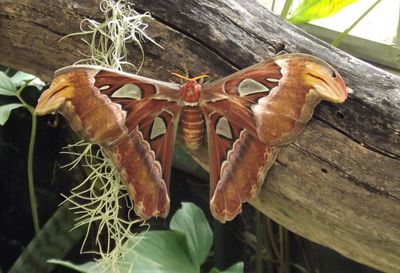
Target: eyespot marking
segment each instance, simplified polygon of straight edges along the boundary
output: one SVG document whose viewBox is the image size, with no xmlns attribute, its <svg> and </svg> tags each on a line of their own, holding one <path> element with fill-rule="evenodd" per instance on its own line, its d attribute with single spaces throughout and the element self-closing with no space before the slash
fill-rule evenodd
<svg viewBox="0 0 400 273">
<path fill-rule="evenodd" d="M 252 79 L 245 79 L 240 82 L 240 83 L 237 90 L 238 90 L 239 96 L 244 96 L 262 92 L 268 92 L 270 89 L 266 86 Z"/>
<path fill-rule="evenodd" d="M 140 87 L 134 84 L 126 84 L 114 92 L 111 96 L 113 98 L 128 98 L 137 100 L 141 99 L 142 95 L 142 91 L 141 91 Z"/>
<path fill-rule="evenodd" d="M 167 130 L 166 125 L 164 121 L 161 117 L 156 117 L 154 120 L 151 130 L 150 136 L 150 140 L 152 140 L 160 136 L 165 134 Z"/>
<path fill-rule="evenodd" d="M 224 117 L 220 117 L 216 125 L 216 133 L 219 135 L 224 137 L 228 139 L 232 139 L 233 138 L 231 129 L 228 120 Z"/>
<path fill-rule="evenodd" d="M 266 78 L 266 81 L 273 83 L 278 83 L 279 81 L 279 79 L 273 78 Z"/>
<path fill-rule="evenodd" d="M 101 91 L 103 91 L 108 89 L 112 86 L 110 85 L 102 85 L 104 86 L 100 86 L 99 89 Z"/>
</svg>

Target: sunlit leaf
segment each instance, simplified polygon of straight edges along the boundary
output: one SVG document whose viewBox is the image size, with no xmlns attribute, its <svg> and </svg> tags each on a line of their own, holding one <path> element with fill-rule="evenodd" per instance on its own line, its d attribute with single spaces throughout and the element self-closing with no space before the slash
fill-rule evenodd
<svg viewBox="0 0 400 273">
<path fill-rule="evenodd" d="M 25 106 L 23 104 L 19 103 L 14 103 L 12 104 L 8 104 L 0 106 L 0 124 L 1 126 L 5 124 L 9 118 L 11 111 L 17 108 Z"/>
<path fill-rule="evenodd" d="M 182 208 L 177 211 L 172 218 L 170 224 L 170 229 L 181 232 L 185 234 L 191 256 L 195 265 L 199 267 L 206 259 L 211 247 L 213 239 L 213 235 L 211 229 L 205 216 L 202 210 L 196 206 L 190 203 L 186 203 L 182 202 Z"/>
<path fill-rule="evenodd" d="M 30 86 L 34 86 L 40 90 L 45 86 L 45 83 L 35 76 L 24 72 L 18 71 L 15 75 L 11 77 L 11 81 L 13 82 L 16 87 L 18 87 L 26 83 L 26 82 L 30 82 L 27 84 Z"/>
<path fill-rule="evenodd" d="M 16 94 L 16 88 L 12 81 L 11 80 L 4 72 L 0 71 L 0 95 L 13 96 L 17 95 Z"/>
<path fill-rule="evenodd" d="M 345 7 L 359 0 L 305 0 L 300 3 L 298 7 L 292 12 L 291 17 L 288 21 L 294 24 L 305 23 L 313 20 L 327 17 L 331 16 L 335 14 Z"/>
</svg>

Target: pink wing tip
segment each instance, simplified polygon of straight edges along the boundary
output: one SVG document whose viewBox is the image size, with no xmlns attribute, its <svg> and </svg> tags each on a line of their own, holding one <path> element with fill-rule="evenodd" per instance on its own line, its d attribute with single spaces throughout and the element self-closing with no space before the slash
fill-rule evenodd
<svg viewBox="0 0 400 273">
<path fill-rule="evenodd" d="M 134 210 L 136 215 L 145 220 L 153 217 L 157 217 L 166 218 L 169 212 L 170 206 L 170 201 L 165 187 L 160 187 L 157 194 L 154 195 L 150 193 L 143 195 L 140 198 L 137 193 L 138 192 L 131 191 L 130 194 L 133 198 L 134 202 Z"/>
<path fill-rule="evenodd" d="M 142 219 L 146 220 L 152 217 L 157 217 L 166 218 L 169 212 L 169 202 L 159 209 L 158 206 L 152 207 L 146 207 L 141 200 L 140 202 L 139 202 L 135 202 L 134 210 L 136 215 L 140 217 Z"/>
<path fill-rule="evenodd" d="M 241 201 L 239 205 L 233 206 L 229 206 L 229 207 L 224 203 L 226 202 L 218 202 L 215 195 L 214 196 L 210 202 L 210 210 L 214 218 L 221 222 L 221 223 L 225 223 L 228 221 L 232 221 L 237 215 L 241 213 L 242 209 L 242 203 Z M 218 200 L 221 201 L 221 199 Z"/>
</svg>

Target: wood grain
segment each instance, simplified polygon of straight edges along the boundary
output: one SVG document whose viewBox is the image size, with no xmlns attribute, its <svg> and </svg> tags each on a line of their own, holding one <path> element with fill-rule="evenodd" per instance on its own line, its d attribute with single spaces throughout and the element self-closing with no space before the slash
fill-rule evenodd
<svg viewBox="0 0 400 273">
<path fill-rule="evenodd" d="M 289 229 L 316 242 L 329 247 L 355 260 L 386 272 L 400 272 L 400 78 L 363 62 L 307 34 L 270 13 L 253 1 L 216 0 L 212 1 L 200 0 L 140 0 L 135 2 L 139 11 L 150 11 L 156 20 L 149 22 L 148 34 L 164 47 L 163 49 L 149 43 L 145 44 L 146 60 L 142 75 L 171 81 L 170 71 L 182 71 L 185 65 L 193 75 L 207 72 L 214 76 L 222 76 L 272 56 L 281 50 L 310 53 L 327 61 L 337 69 L 354 92 L 344 104 L 338 105 L 323 103 L 318 107 L 313 119 L 295 143 L 283 149 L 267 177 L 266 182 L 258 198 L 251 203 L 261 211 Z M 78 31 L 80 20 L 85 17 L 98 19 L 102 16 L 96 7 L 99 1 L 52 1 L 24 0 L 18 1 L 0 0 L 0 64 L 36 74 L 49 82 L 55 69 L 71 64 L 81 58 L 77 50 L 84 51 L 84 44 L 77 38 L 70 38 L 58 42 L 64 35 Z M 206 151 L 200 150 L 202 166 L 207 167 Z M 131 52 L 137 54 L 138 50 L 132 47 Z"/>
</svg>

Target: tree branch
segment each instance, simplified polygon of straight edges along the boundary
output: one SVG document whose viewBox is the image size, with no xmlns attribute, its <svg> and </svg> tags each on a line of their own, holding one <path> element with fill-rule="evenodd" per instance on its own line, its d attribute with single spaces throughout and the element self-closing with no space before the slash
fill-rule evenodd
<svg viewBox="0 0 400 273">
<path fill-rule="evenodd" d="M 386 272 L 400 272 L 400 266 L 400 105 L 400 78 L 365 63 L 324 43 L 276 17 L 253 1 L 216 0 L 212 1 L 200 0 L 140 0 L 135 2 L 138 10 L 151 12 L 157 21 L 151 21 L 148 34 L 163 46 L 163 50 L 151 44 L 145 44 L 146 60 L 142 75 L 170 81 L 170 71 L 176 71 L 186 64 L 194 75 L 204 72 L 217 76 L 225 75 L 272 56 L 281 50 L 310 53 L 327 61 L 337 68 L 354 92 L 344 104 L 338 105 L 323 103 L 318 107 L 313 119 L 295 143 L 283 149 L 268 176 L 260 195 L 252 204 L 262 212 L 294 232 L 337 251 L 353 259 Z M 85 49 L 83 43 L 76 37 L 57 42 L 65 35 L 79 30 L 79 23 L 84 17 L 101 18 L 97 1 L 48 1 L 28 0 L 16 1 L 3 0 L 0 7 L 0 60 L 2 64 L 35 74 L 49 81 L 55 69 L 71 64 L 81 58 L 77 51 Z"/>
</svg>

